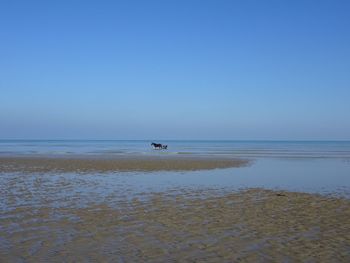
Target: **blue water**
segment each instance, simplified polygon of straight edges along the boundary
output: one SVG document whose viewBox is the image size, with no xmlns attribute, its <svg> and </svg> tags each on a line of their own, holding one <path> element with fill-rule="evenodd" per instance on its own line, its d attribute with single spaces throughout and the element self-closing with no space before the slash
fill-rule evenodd
<svg viewBox="0 0 350 263">
<path fill-rule="evenodd" d="M 126 141 L 114 140 L 0 140 L 0 156 L 9 155 L 110 155 L 112 156 L 127 155 L 195 155 L 241 157 L 247 158 L 290 157 L 298 157 L 302 158 L 306 157 L 323 158 L 350 158 L 350 141 L 154 141 L 168 145 L 168 150 L 154 150 L 151 146 L 151 140 Z"/>
<path fill-rule="evenodd" d="M 117 207 L 119 202 L 123 202 L 137 198 L 141 200 L 148 198 L 150 193 L 162 193 L 172 197 L 178 193 L 184 193 L 188 196 L 209 195 L 218 195 L 249 188 L 262 188 L 266 189 L 295 191 L 344 197 L 350 199 L 350 162 L 333 158 L 326 159 L 320 158 L 308 158 L 304 159 L 294 158 L 290 159 L 270 158 L 259 158 L 254 160 L 253 165 L 247 167 L 209 170 L 205 171 L 167 172 L 162 171 L 156 172 L 121 172 L 81 174 L 77 173 L 54 173 L 42 174 L 0 173 L 0 193 L 2 197 L 0 201 L 0 211 L 7 211 L 23 206 L 39 207 L 43 206 L 62 207 L 80 207 L 103 203 Z"/>
<path fill-rule="evenodd" d="M 213 190 L 221 193 L 248 188 L 260 188 L 286 190 L 325 194 L 336 194 L 350 199 L 350 142 L 343 142 L 261 141 L 159 141 L 169 145 L 168 150 L 153 150 L 150 145 L 151 141 L 31 141 L 0 141 L 0 156 L 15 155 L 19 156 L 54 155 L 66 156 L 75 155 L 117 155 L 144 155 L 219 156 L 248 158 L 252 164 L 246 167 L 208 170 L 204 171 L 168 172 L 161 171 L 155 172 L 121 172 L 81 174 L 77 173 L 54 173 L 42 174 L 0 173 L 0 193 L 3 197 L 0 203 L 0 209 L 13 209 L 22 205 L 30 205 L 41 206 L 44 201 L 58 207 L 63 206 L 86 205 L 90 203 L 103 202 L 112 203 L 118 200 L 128 199 L 142 196 L 148 193 L 161 192 L 170 194 L 179 190 L 190 193 L 194 190 L 202 190 L 206 193 Z"/>
</svg>

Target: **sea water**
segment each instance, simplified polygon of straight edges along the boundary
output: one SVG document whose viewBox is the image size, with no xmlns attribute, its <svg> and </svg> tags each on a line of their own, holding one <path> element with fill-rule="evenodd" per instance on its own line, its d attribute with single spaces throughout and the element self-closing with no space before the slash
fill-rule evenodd
<svg viewBox="0 0 350 263">
<path fill-rule="evenodd" d="M 346 159 L 350 158 L 350 141 L 201 141 L 189 140 L 185 141 L 175 140 L 163 140 L 165 141 L 151 140 L 0 140 L 0 156 L 19 155 L 102 155 L 118 156 L 123 155 L 164 155 L 221 156 L 251 158 L 267 158 L 271 157 L 284 158 L 342 158 Z M 153 142 L 169 145 L 167 150 L 154 150 L 151 146 L 152 141 Z"/>
<path fill-rule="evenodd" d="M 58 173 L 52 172 L 45 174 L 0 173 L 0 192 L 4 198 L 0 202 L 2 209 L 24 205 L 40 206 L 43 199 L 55 206 L 73 206 L 72 202 L 81 205 L 98 202 L 105 202 L 109 203 L 118 200 L 139 197 L 148 193 L 161 192 L 165 193 L 196 190 L 224 192 L 250 188 L 261 188 L 337 195 L 350 198 L 350 142 L 344 141 L 328 142 L 302 141 L 154 141 L 169 145 L 167 150 L 155 150 L 150 147 L 151 140 L 133 141 L 64 141 L 8 140 L 0 142 L 0 156 L 85 156 L 95 155 L 108 156 L 135 155 L 157 156 L 161 155 L 204 156 L 250 159 L 251 165 L 245 167 L 196 171 L 177 172 L 173 171 L 141 172 L 116 172 L 83 174 L 75 173 Z M 16 195 L 16 199 L 11 198 Z"/>
</svg>

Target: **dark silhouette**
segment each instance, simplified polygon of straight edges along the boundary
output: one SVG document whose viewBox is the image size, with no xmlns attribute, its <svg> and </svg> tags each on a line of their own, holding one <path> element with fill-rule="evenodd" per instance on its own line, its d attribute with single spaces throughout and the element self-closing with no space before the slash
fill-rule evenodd
<svg viewBox="0 0 350 263">
<path fill-rule="evenodd" d="M 155 147 L 153 148 L 156 149 L 168 149 L 166 148 L 169 146 L 160 144 L 156 143 L 153 143 L 152 141 L 151 146 Z"/>
</svg>

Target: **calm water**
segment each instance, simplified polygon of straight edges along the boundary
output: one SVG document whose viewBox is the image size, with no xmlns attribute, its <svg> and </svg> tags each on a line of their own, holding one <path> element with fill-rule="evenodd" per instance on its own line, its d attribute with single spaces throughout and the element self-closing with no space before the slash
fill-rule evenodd
<svg viewBox="0 0 350 263">
<path fill-rule="evenodd" d="M 0 201 L 0 211 L 14 210 L 18 207 L 27 206 L 39 207 L 43 206 L 60 207 L 83 207 L 92 204 L 102 204 L 117 205 L 121 201 L 130 200 L 134 198 L 143 199 L 148 198 L 148 194 L 160 192 L 169 195 L 186 192 L 188 196 L 202 189 L 203 195 L 218 194 L 249 188 L 261 188 L 277 190 L 285 190 L 333 195 L 350 198 L 350 162 L 333 158 L 327 159 L 314 158 L 300 159 L 285 159 L 261 158 L 254 161 L 253 165 L 248 167 L 221 169 L 202 171 L 170 172 L 123 172 L 83 174 L 75 173 L 26 174 L 16 173 L 0 173 L 0 193 L 2 197 Z"/>
<path fill-rule="evenodd" d="M 0 155 L 69 155 L 73 154 L 86 155 L 205 155 L 243 157 L 259 158 L 264 157 L 302 157 L 329 158 L 350 158 L 350 141 L 252 141 L 159 141 L 159 143 L 168 144 L 168 150 L 154 151 L 150 145 L 152 141 L 145 140 L 135 141 L 101 140 L 33 140 L 0 140 Z"/>
<path fill-rule="evenodd" d="M 45 201 L 56 207 L 79 205 L 102 202 L 112 203 L 121 199 L 138 197 L 151 192 L 159 192 L 176 193 L 177 189 L 188 191 L 201 189 L 206 190 L 211 189 L 222 192 L 254 187 L 297 191 L 326 194 L 336 194 L 350 198 L 350 142 L 303 142 L 231 141 L 167 141 L 161 142 L 169 145 L 169 151 L 151 150 L 150 141 L 0 141 L 0 155 L 4 156 L 13 155 L 105 155 L 150 155 L 177 154 L 243 157 L 252 160 L 252 165 L 247 167 L 209 170 L 205 171 L 171 172 L 123 172 L 83 174 L 75 173 L 28 174 L 14 173 L 0 173 L 0 193 L 3 198 L 0 202 L 0 208 L 5 209 L 13 208 L 23 205 L 40 206 Z"/>
</svg>

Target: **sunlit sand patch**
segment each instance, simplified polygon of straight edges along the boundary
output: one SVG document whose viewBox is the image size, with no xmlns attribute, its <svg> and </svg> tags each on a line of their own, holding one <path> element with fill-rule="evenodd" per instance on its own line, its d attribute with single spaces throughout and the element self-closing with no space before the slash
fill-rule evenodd
<svg viewBox="0 0 350 263">
<path fill-rule="evenodd" d="M 44 172 L 100 172 L 123 171 L 177 171 L 200 170 L 204 170 L 220 168 L 241 167 L 249 164 L 249 160 L 226 158 L 191 158 L 169 157 L 131 157 L 109 158 L 81 158 L 77 157 L 67 158 L 61 158 L 57 157 L 53 158 L 39 157 L 0 157 L 0 172 L 24 172 L 29 173 Z"/>
</svg>

